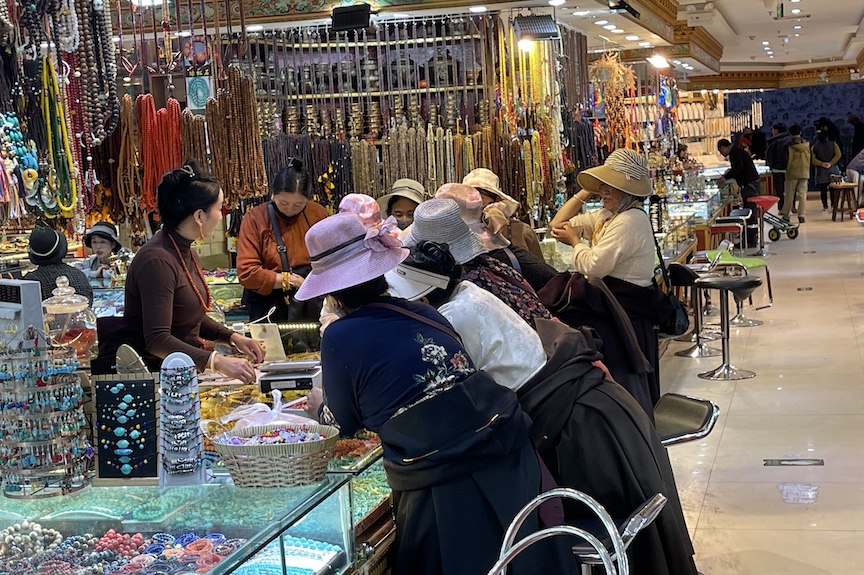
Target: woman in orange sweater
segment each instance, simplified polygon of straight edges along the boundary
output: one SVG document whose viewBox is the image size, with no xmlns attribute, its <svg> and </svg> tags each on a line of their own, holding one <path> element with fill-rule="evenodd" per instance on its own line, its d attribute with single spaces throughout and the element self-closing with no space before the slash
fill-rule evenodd
<svg viewBox="0 0 864 575">
<path fill-rule="evenodd" d="M 322 301 L 314 300 L 303 302 L 295 301 L 292 296 L 311 270 L 308 250 L 305 243 L 305 233 L 316 223 L 329 215 L 323 206 L 311 200 L 312 182 L 301 161 L 291 158 L 288 166 L 278 172 L 271 184 L 271 200 L 250 210 L 243 218 L 237 244 L 237 270 L 239 281 L 244 287 L 244 300 L 252 321 L 266 316 L 271 307 L 276 306 L 276 310 L 271 316 L 270 321 L 318 321 Z M 281 253 L 275 232 L 277 228 L 284 249 Z"/>
</svg>

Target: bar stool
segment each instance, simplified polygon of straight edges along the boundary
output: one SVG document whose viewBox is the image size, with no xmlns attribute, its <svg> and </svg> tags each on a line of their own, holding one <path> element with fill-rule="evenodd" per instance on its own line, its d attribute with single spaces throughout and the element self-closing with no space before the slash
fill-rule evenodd
<svg viewBox="0 0 864 575">
<path fill-rule="evenodd" d="M 702 335 L 703 324 L 702 315 L 701 295 L 696 283 L 701 276 L 693 270 L 682 264 L 674 262 L 667 265 L 671 284 L 677 287 L 691 287 L 691 298 L 693 305 L 695 344 L 688 349 L 676 352 L 675 356 L 695 358 L 720 356 L 722 351 L 710 347 L 704 342 L 707 338 Z"/>
<path fill-rule="evenodd" d="M 754 276 L 740 276 L 736 277 L 721 276 L 701 278 L 697 279 L 694 285 L 698 288 L 720 290 L 721 333 L 722 351 L 722 363 L 718 368 L 697 375 L 702 379 L 726 381 L 748 379 L 756 376 L 755 372 L 746 370 L 740 370 L 731 365 L 729 340 L 730 332 L 730 320 L 728 294 L 733 291 L 736 298 L 743 300 L 748 298 L 753 291 L 762 284 L 762 279 Z"/>
<path fill-rule="evenodd" d="M 772 207 L 779 202 L 779 197 L 775 196 L 770 196 L 762 195 L 748 198 L 746 201 L 752 203 L 757 206 L 757 212 L 759 220 L 758 234 L 759 250 L 752 255 L 759 256 L 763 257 L 769 255 L 764 244 L 764 215 Z"/>
<path fill-rule="evenodd" d="M 840 221 L 843 221 L 845 213 L 849 212 L 850 219 L 854 219 L 854 214 L 857 209 L 857 199 L 855 196 L 857 190 L 858 184 L 853 182 L 832 182 L 829 186 L 832 190 L 836 190 L 840 193 L 833 207 L 832 214 L 832 221 L 836 221 L 837 214 L 840 213 Z"/>
<path fill-rule="evenodd" d="M 709 232 L 712 239 L 712 246 L 714 243 L 713 239 L 718 236 L 722 236 L 734 244 L 736 239 L 747 235 L 744 234 L 745 226 L 739 223 L 730 221 L 728 222 L 715 223 L 709 227 Z"/>
<path fill-rule="evenodd" d="M 744 229 L 755 228 L 755 224 L 748 225 L 748 222 L 752 216 L 753 212 L 750 208 L 737 208 L 730 211 L 728 215 L 715 218 L 715 224 L 728 223 L 739 223 Z M 744 233 L 741 237 L 741 241 L 739 247 L 739 253 L 743 255 L 750 248 L 748 234 Z"/>
</svg>

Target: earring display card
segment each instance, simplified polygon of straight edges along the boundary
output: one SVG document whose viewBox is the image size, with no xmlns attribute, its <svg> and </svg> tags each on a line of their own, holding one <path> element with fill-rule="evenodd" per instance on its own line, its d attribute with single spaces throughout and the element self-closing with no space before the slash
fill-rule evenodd
<svg viewBox="0 0 864 575">
<path fill-rule="evenodd" d="M 197 373 L 194 363 L 188 355 L 177 352 L 165 357 L 160 370 L 160 459 L 159 482 L 160 486 L 194 485 L 204 483 L 206 478 L 204 461 L 203 436 L 200 425 L 201 418 L 200 401 Z"/>
<path fill-rule="evenodd" d="M 109 480 L 132 481 L 139 484 L 144 480 L 148 483 L 154 483 L 158 475 L 157 412 L 155 383 L 152 378 L 133 379 L 101 379 L 93 382 L 95 404 L 94 409 L 94 433 L 98 456 L 97 473 L 100 481 Z"/>
</svg>

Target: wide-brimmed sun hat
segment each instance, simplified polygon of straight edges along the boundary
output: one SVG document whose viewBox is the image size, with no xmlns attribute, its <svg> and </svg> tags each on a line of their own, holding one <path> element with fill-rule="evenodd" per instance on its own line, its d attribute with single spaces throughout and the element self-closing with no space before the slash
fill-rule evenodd
<svg viewBox="0 0 864 575">
<path fill-rule="evenodd" d="M 392 199 L 398 197 L 404 197 L 418 204 L 422 203 L 424 199 L 425 190 L 422 184 L 412 179 L 404 178 L 395 181 L 389 194 L 379 197 L 377 200 L 382 214 L 389 217 L 389 204 Z"/>
<path fill-rule="evenodd" d="M 483 220 L 484 210 L 481 196 L 477 189 L 469 185 L 454 183 L 442 185 L 436 192 L 435 199 L 452 199 L 458 204 L 462 218 L 471 230 L 478 237 L 485 248 L 492 250 L 508 247 L 511 243 L 502 235 L 491 231 Z"/>
<path fill-rule="evenodd" d="M 447 244 L 457 264 L 463 264 L 488 251 L 483 245 L 479 239 L 469 228 L 461 216 L 459 206 L 455 200 L 449 199 L 432 199 L 421 203 L 415 211 L 413 224 L 410 230 L 403 239 L 403 246 L 413 246 L 424 240 Z"/>
<path fill-rule="evenodd" d="M 409 250 L 401 247 L 399 240 L 375 227 L 366 227 L 357 215 L 349 212 L 342 212 L 319 221 L 310 228 L 305 237 L 312 269 L 295 295 L 296 299 L 302 301 L 329 294 L 355 286 L 384 275 L 408 257 Z"/>
<path fill-rule="evenodd" d="M 92 241 L 93 237 L 99 237 L 113 242 L 112 252 L 117 253 L 122 247 L 118 237 L 117 229 L 111 222 L 98 222 L 92 226 L 90 230 L 84 235 L 83 240 L 86 247 L 92 248 Z"/>
<path fill-rule="evenodd" d="M 446 289 L 451 281 L 450 277 L 411 266 L 402 263 L 392 270 L 384 274 L 390 288 L 389 292 L 392 296 L 406 299 L 412 301 L 418 300 L 436 289 Z"/>
<path fill-rule="evenodd" d="M 641 154 L 629 149 L 617 149 L 610 154 L 603 165 L 585 170 L 578 174 L 577 181 L 582 188 L 594 193 L 599 193 L 601 184 L 605 184 L 631 195 L 638 197 L 646 197 L 652 195 L 652 188 L 647 161 Z"/>
<path fill-rule="evenodd" d="M 468 185 L 488 193 L 501 199 L 515 201 L 515 200 L 500 189 L 500 178 L 493 172 L 486 168 L 476 168 L 467 174 L 463 179 L 462 184 Z"/>
<path fill-rule="evenodd" d="M 47 265 L 61 262 L 67 253 L 68 245 L 66 237 L 63 233 L 41 224 L 37 224 L 31 233 L 29 239 L 28 253 L 30 261 L 35 265 Z"/>
</svg>

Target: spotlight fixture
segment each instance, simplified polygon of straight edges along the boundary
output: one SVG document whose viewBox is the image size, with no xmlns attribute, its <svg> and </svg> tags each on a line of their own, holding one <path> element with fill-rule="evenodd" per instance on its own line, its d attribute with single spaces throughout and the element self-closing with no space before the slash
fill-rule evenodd
<svg viewBox="0 0 864 575">
<path fill-rule="evenodd" d="M 624 0 L 608 0 L 608 4 L 610 12 L 617 13 L 621 13 L 626 12 L 632 15 L 635 19 L 640 19 L 640 13 L 634 8 Z"/>
<path fill-rule="evenodd" d="M 513 27 L 515 35 L 518 40 L 526 39 L 539 41 L 552 40 L 560 40 L 560 35 L 559 28 L 553 17 L 549 15 L 527 15 L 523 16 L 516 16 L 513 20 Z"/>
<path fill-rule="evenodd" d="M 525 37 L 524 39 L 519 40 L 517 44 L 520 50 L 526 52 L 531 52 L 534 46 L 534 41 Z"/>
</svg>

